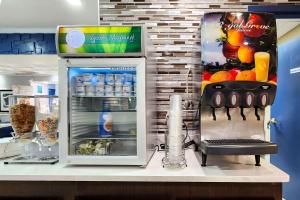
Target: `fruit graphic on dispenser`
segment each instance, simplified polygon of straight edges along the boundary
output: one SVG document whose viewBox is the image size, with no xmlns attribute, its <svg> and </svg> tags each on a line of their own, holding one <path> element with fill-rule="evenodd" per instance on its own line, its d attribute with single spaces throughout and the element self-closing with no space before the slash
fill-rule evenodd
<svg viewBox="0 0 300 200">
<path fill-rule="evenodd" d="M 205 70 L 202 74 L 202 80 L 204 80 L 208 81 L 212 75 L 210 75 L 212 74 L 206 71 Z"/>
<path fill-rule="evenodd" d="M 237 54 L 239 48 L 238 46 L 234 46 L 227 42 L 223 44 L 222 52 L 225 58 L 230 59 L 237 59 L 238 55 Z"/>
<path fill-rule="evenodd" d="M 204 90 L 207 85 L 213 83 L 210 81 L 205 80 L 201 82 L 201 95 L 202 95 Z"/>
<path fill-rule="evenodd" d="M 254 71 L 250 70 L 243 70 L 245 71 L 241 71 L 236 77 L 235 80 L 240 81 L 256 81 L 256 73 Z"/>
<path fill-rule="evenodd" d="M 228 13 L 227 12 L 226 17 L 230 22 L 235 24 L 239 24 L 243 22 L 243 16 L 241 15 L 236 15 L 236 13 Z"/>
<path fill-rule="evenodd" d="M 219 71 L 215 73 L 211 76 L 211 77 L 209 81 L 214 82 L 218 82 L 229 81 L 234 80 L 234 79 L 230 72 L 226 71 Z"/>
<path fill-rule="evenodd" d="M 265 28 L 264 30 L 265 23 L 261 16 L 260 16 L 256 14 L 251 14 L 247 23 L 246 24 L 244 32 L 246 36 L 256 38 L 261 37 L 265 32 Z"/>
<path fill-rule="evenodd" d="M 271 75 L 270 75 L 268 83 L 270 83 L 276 85 L 277 85 L 277 76 L 273 74 Z"/>
<path fill-rule="evenodd" d="M 244 33 L 236 29 L 229 29 L 227 32 L 227 40 L 231 45 L 236 46 L 241 46 L 243 44 L 244 38 Z"/>
<path fill-rule="evenodd" d="M 230 72 L 234 81 L 236 77 L 240 72 L 240 70 L 238 68 L 234 68 L 230 70 L 229 69 L 229 74 Z"/>
<path fill-rule="evenodd" d="M 254 54 L 255 52 L 253 48 L 249 46 L 245 45 L 243 45 L 239 47 L 238 52 L 238 57 L 242 64 L 243 63 L 252 63 L 254 59 Z"/>
<path fill-rule="evenodd" d="M 269 81 L 267 82 L 271 84 L 277 85 L 277 82 L 271 80 Z"/>
</svg>

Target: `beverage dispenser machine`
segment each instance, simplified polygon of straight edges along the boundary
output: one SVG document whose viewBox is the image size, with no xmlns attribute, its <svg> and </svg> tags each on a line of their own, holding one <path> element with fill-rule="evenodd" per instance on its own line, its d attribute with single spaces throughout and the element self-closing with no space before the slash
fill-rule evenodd
<svg viewBox="0 0 300 200">
<path fill-rule="evenodd" d="M 201 85 L 200 116 L 200 139 L 198 139 L 202 157 L 202 166 L 206 166 L 208 155 L 255 155 L 256 166 L 260 166 L 260 155 L 269 154 L 277 153 L 277 145 L 273 143 L 266 141 L 264 125 L 265 113 L 265 108 L 273 103 L 276 91 L 277 51 L 276 23 L 275 18 L 272 14 L 262 13 L 252 13 L 246 12 L 242 13 L 222 12 L 217 13 L 208 13 L 204 15 L 201 31 L 202 59 L 201 75 L 202 79 Z"/>
</svg>

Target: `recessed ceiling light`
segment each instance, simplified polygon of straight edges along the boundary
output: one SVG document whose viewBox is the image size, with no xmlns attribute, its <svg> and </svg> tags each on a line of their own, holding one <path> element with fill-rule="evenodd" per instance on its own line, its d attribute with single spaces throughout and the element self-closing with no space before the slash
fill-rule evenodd
<svg viewBox="0 0 300 200">
<path fill-rule="evenodd" d="M 68 3 L 75 6 L 81 6 L 82 5 L 82 1 L 80 0 L 67 0 Z M 1 1 L 2 0 L 0 0 L 0 1 Z"/>
</svg>

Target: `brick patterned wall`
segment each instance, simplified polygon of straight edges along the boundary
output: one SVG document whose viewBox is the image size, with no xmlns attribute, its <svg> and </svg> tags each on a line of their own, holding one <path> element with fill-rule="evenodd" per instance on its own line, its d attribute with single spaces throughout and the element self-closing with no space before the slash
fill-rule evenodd
<svg viewBox="0 0 300 200">
<path fill-rule="evenodd" d="M 55 39 L 55 34 L 50 34 L 52 33 L 46 34 L 40 33 L 36 34 L 20 33 L 15 33 L 11 34 L 0 34 L 0 54 L 56 54 Z"/>
<path fill-rule="evenodd" d="M 249 5 L 277 3 L 296 3 L 300 1 L 278 0 L 280 1 L 262 0 L 242 0 L 238 1 L 234 0 L 143 0 L 99 0 L 100 25 L 122 25 L 145 24 L 148 28 L 148 32 L 154 44 L 154 51 L 152 59 L 157 63 L 158 73 L 158 131 L 163 134 L 167 127 L 164 123 L 164 119 L 167 109 L 168 111 L 169 95 L 180 92 L 183 96 L 186 91 L 186 75 L 188 68 L 195 69 L 199 68 L 200 58 L 200 24 L 201 18 L 205 12 L 230 11 L 246 11 Z M 190 128 L 196 111 L 189 111 L 185 119 L 189 124 Z M 194 85 L 196 78 L 194 73 L 194 75 L 189 77 L 189 85 Z M 195 91 L 191 86 L 190 92 Z M 194 94 L 192 98 L 195 99 L 197 95 Z M 195 86 L 200 84 L 196 82 Z"/>
</svg>

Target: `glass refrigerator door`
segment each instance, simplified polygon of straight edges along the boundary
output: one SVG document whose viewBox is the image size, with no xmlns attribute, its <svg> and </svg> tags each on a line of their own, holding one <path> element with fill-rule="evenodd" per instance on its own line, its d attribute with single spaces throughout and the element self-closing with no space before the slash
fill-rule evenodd
<svg viewBox="0 0 300 200">
<path fill-rule="evenodd" d="M 68 71 L 69 91 L 69 154 L 75 156 L 137 156 L 137 124 L 136 101 L 136 67 L 121 67 L 91 68 L 69 67 Z"/>
</svg>

